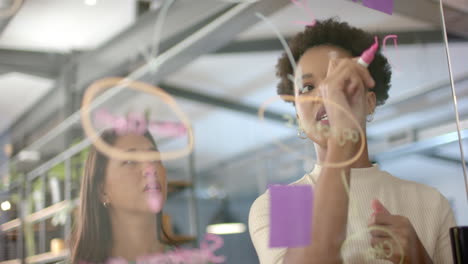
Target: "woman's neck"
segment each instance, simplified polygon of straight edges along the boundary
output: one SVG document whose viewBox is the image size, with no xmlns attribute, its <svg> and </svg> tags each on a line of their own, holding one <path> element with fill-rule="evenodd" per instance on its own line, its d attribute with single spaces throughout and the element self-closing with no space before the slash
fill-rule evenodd
<svg viewBox="0 0 468 264">
<path fill-rule="evenodd" d="M 364 149 L 362 153 L 356 161 L 352 163 L 349 167 L 352 168 L 364 168 L 371 167 L 372 165 L 371 160 L 370 162 L 368 151 L 367 144 L 365 144 Z M 317 144 L 314 144 L 316 149 L 317 157 L 318 164 L 322 164 L 326 163 L 325 158 L 327 155 L 327 148 L 321 146 Z"/>
<path fill-rule="evenodd" d="M 157 224 L 156 215 L 148 214 L 138 214 L 126 212 L 120 212 L 110 209 L 110 215 L 112 230 L 112 242 L 113 240 L 111 256 L 114 257 L 122 257 L 129 261 L 133 261 L 142 256 L 154 253 L 163 252 L 164 246 L 157 240 L 157 232 L 156 228 Z"/>
</svg>

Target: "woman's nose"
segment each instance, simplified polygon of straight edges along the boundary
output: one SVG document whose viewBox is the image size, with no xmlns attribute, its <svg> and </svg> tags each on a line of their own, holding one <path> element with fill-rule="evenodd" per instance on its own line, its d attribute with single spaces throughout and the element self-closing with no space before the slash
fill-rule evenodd
<svg viewBox="0 0 468 264">
<path fill-rule="evenodd" d="M 146 177 L 152 177 L 156 176 L 156 168 L 154 164 L 146 164 L 144 168 L 143 169 L 143 175 Z"/>
</svg>

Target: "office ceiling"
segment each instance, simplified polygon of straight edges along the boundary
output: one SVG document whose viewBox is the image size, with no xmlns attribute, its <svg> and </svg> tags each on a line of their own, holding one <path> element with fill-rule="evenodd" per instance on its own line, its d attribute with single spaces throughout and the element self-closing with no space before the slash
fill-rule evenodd
<svg viewBox="0 0 468 264">
<path fill-rule="evenodd" d="M 0 36 L 0 48 L 11 49 L 64 52 L 92 49 L 102 44 L 136 21 L 134 1 L 126 0 L 98 0 L 95 6 L 87 6 L 83 0 L 64 1 L 54 0 L 27 1 Z M 400 45 L 397 50 L 392 46 L 388 47 L 386 54 L 396 69 L 393 79 L 388 105 L 380 109 L 369 129 L 369 136 L 377 141 L 388 135 L 407 130 L 432 128 L 454 122 L 455 118 L 449 83 L 445 50 L 440 35 L 440 41 L 424 44 Z M 258 109 L 263 102 L 275 94 L 276 79 L 274 73 L 274 66 L 282 50 L 209 54 L 201 56 L 164 79 L 164 83 L 185 88 L 195 92 L 229 100 Z M 261 123 L 256 115 L 241 113 L 184 99 L 176 98 L 193 123 L 196 143 L 195 148 L 198 171 L 203 170 L 276 140 L 294 136 L 295 130 L 280 122 L 269 120 Z M 350 1 L 340 0 L 329 0 L 326 5 L 317 1 L 308 1 L 316 19 L 320 19 L 337 16 L 353 25 L 375 32 L 430 32 L 441 28 L 437 25 L 419 18 L 413 18 L 397 13 L 391 16 L 382 14 Z M 0 76 L 0 94 L 3 119 L 0 128 L 5 128 L 36 102 L 53 86 L 54 81 L 21 74 L 6 73 Z M 468 70 L 465 65 L 468 58 L 468 46 L 465 41 L 451 44 L 453 75 L 458 80 L 456 88 L 459 95 L 459 106 L 462 119 L 468 116 L 468 101 L 463 97 L 468 91 Z M 268 18 L 283 36 L 289 37 L 302 29 L 292 21 L 310 19 L 309 13 L 291 4 Z M 236 41 L 269 39 L 277 37 L 272 29 L 258 18 L 259 23 L 237 36 Z M 294 116 L 294 110 L 291 105 L 278 102 L 269 106 L 269 110 Z M 440 148 L 440 153 L 455 159 L 459 152 L 455 143 Z M 154 103 L 153 99 L 143 96 L 137 96 L 127 104 L 145 105 Z M 418 167 L 434 158 L 415 156 L 415 163 Z M 11 103 L 16 101 L 2 98 L 15 98 L 20 90 L 25 92 L 21 104 Z M 446 161 L 441 163 L 439 172 L 446 165 Z M 392 164 L 387 167 L 396 168 L 398 164 Z"/>
</svg>

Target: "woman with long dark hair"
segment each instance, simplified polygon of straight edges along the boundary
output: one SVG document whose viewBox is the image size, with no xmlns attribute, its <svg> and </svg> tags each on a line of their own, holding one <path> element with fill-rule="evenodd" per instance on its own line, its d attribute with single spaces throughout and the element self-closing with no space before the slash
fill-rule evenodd
<svg viewBox="0 0 468 264">
<path fill-rule="evenodd" d="M 131 262 L 135 261 L 140 257 L 163 252 L 165 246 L 158 237 L 165 234 L 161 224 L 162 209 L 167 198 L 167 186 L 166 171 L 161 161 L 147 162 L 138 162 L 112 159 L 100 152 L 92 145 L 86 163 L 81 188 L 79 214 L 71 241 L 71 260 L 73 264 L 82 262 L 91 263 L 102 263 L 111 258 L 120 258 Z M 114 131 L 105 131 L 101 136 L 105 142 L 120 150 L 132 152 L 156 151 L 157 147 L 151 135 L 147 132 L 143 134 L 130 133 L 118 136 Z"/>
</svg>

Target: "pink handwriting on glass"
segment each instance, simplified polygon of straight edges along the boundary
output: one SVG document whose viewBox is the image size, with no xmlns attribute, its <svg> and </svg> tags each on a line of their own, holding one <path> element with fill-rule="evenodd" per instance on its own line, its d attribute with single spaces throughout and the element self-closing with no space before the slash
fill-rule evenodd
<svg viewBox="0 0 468 264">
<path fill-rule="evenodd" d="M 95 119 L 97 123 L 102 125 L 111 127 L 115 130 L 117 134 L 121 135 L 132 132 L 139 134 L 143 134 L 147 130 L 151 132 L 157 133 L 158 136 L 165 137 L 180 137 L 186 134 L 187 130 L 184 125 L 176 122 L 171 122 L 167 121 L 161 122 L 147 122 L 142 114 L 130 113 L 127 118 L 120 116 L 115 116 L 105 110 L 98 110 L 95 115 Z"/>
<path fill-rule="evenodd" d="M 396 35 L 388 35 L 386 36 L 385 36 L 382 42 L 383 49 L 383 53 L 385 54 L 386 48 L 386 43 L 388 39 L 393 39 L 393 43 L 396 51 L 398 55 L 398 45 L 397 40 L 398 42 L 398 36 Z M 395 70 L 399 72 L 399 71 L 395 63 L 392 63 L 392 60 L 389 59 L 389 62 L 391 66 L 395 68 Z"/>
<path fill-rule="evenodd" d="M 168 252 L 164 254 L 157 254 L 143 257 L 137 259 L 136 264 L 165 264 L 169 263 L 174 264 L 195 264 L 218 263 L 224 263 L 226 259 L 224 256 L 215 256 L 214 252 L 222 247 L 224 243 L 222 237 L 212 234 L 206 234 L 203 241 L 201 242 L 200 249 L 184 249 L 180 248 L 173 251 Z M 128 264 L 128 262 L 121 258 L 111 258 L 106 261 L 106 264 Z M 90 264 L 84 262 L 82 264 Z"/>
<path fill-rule="evenodd" d="M 312 20 L 308 22 L 304 21 L 294 21 L 295 24 L 297 24 L 309 26 L 314 26 L 316 22 L 313 14 L 311 9 L 310 9 L 308 5 L 307 0 L 291 0 L 291 2 L 295 5 L 300 8 L 303 8 L 306 12 L 311 18 Z"/>
</svg>

